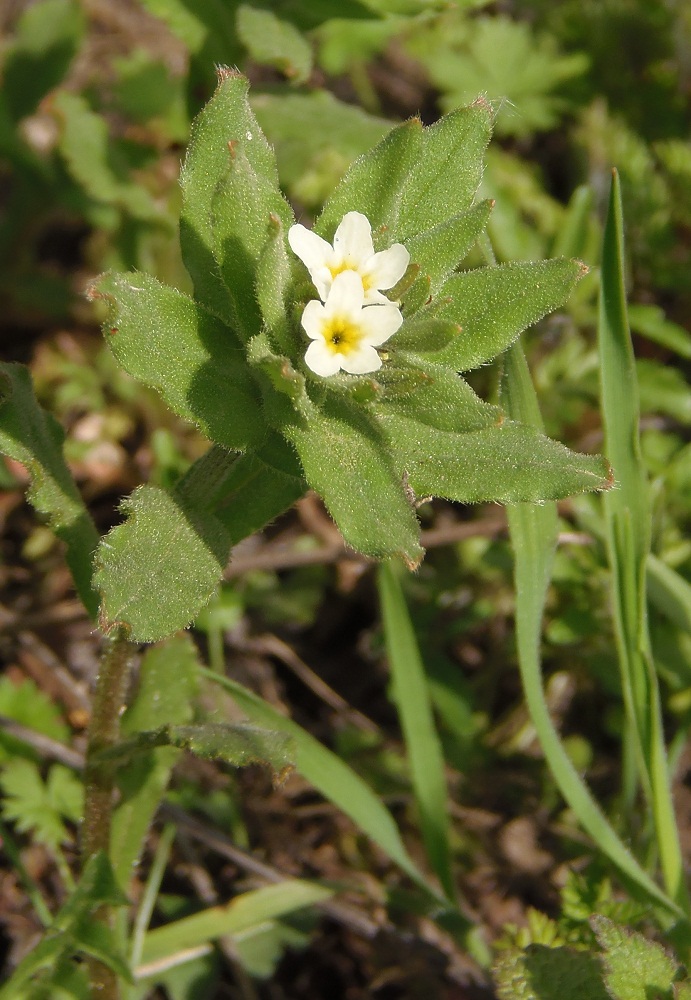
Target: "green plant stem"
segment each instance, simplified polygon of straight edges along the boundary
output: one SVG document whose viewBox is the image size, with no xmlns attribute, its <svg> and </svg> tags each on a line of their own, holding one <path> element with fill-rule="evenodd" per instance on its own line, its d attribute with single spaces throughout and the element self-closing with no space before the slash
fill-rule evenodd
<svg viewBox="0 0 691 1000">
<path fill-rule="evenodd" d="M 88 734 L 85 769 L 85 806 L 81 850 L 83 867 L 96 853 L 109 851 L 115 782 L 115 769 L 111 762 L 99 760 L 98 755 L 118 742 L 120 731 L 120 716 L 126 690 L 132 653 L 132 647 L 123 628 L 117 628 L 106 641 L 96 685 Z M 91 959 L 88 963 L 92 996 L 101 1000 L 117 1000 L 119 993 L 116 974 L 101 962 Z M 110 908 L 103 907 L 94 916 L 109 927 L 113 918 Z"/>
</svg>

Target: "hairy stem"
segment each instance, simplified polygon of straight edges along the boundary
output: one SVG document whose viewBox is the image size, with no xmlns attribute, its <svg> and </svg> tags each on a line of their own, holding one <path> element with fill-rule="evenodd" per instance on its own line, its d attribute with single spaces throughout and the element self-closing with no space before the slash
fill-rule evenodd
<svg viewBox="0 0 691 1000">
<path fill-rule="evenodd" d="M 85 769 L 85 807 L 81 846 L 82 864 L 86 865 L 90 858 L 101 851 L 109 852 L 115 780 L 115 770 L 111 762 L 99 762 L 97 754 L 118 742 L 120 732 L 120 715 L 125 696 L 132 650 L 124 629 L 119 628 L 106 640 L 97 681 L 88 733 Z M 92 996 L 96 1000 L 117 1000 L 119 992 L 116 974 L 102 963 L 92 959 L 88 963 Z M 94 915 L 96 919 L 110 926 L 113 917 L 109 907 L 103 907 Z"/>
</svg>

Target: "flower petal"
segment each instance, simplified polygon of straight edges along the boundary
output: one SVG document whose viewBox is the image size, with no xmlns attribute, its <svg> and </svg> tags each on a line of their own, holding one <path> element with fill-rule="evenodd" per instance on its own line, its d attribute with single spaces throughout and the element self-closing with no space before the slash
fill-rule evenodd
<svg viewBox="0 0 691 1000">
<path fill-rule="evenodd" d="M 362 308 L 359 323 L 363 336 L 364 343 L 374 346 L 379 346 L 387 340 L 399 329 L 403 322 L 401 311 L 392 303 L 385 305 L 374 305 Z"/>
<path fill-rule="evenodd" d="M 322 329 L 326 318 L 325 307 L 320 301 L 315 299 L 308 302 L 302 314 L 301 323 L 308 337 L 312 340 L 318 340 L 323 338 Z"/>
<path fill-rule="evenodd" d="M 358 212 L 349 212 L 343 218 L 336 231 L 334 238 L 334 250 L 337 255 L 352 265 L 357 267 L 362 264 L 374 254 L 370 223 L 366 216 Z"/>
<path fill-rule="evenodd" d="M 342 360 L 342 356 L 331 351 L 322 340 L 314 340 L 308 347 L 305 354 L 305 362 L 310 369 L 317 374 L 324 377 L 328 377 L 337 373 L 340 369 Z"/>
<path fill-rule="evenodd" d="M 410 259 L 410 254 L 403 244 L 398 243 L 385 250 L 374 254 L 363 269 L 363 278 L 368 276 L 370 287 L 377 289 L 388 289 L 393 287 L 403 276 L 408 266 Z"/>
<path fill-rule="evenodd" d="M 346 356 L 340 356 L 340 366 L 347 372 L 351 374 L 362 374 L 378 370 L 382 365 L 382 361 L 375 349 L 371 346 L 363 343 L 358 349 L 352 351 Z"/>
<path fill-rule="evenodd" d="M 288 241 L 292 250 L 303 262 L 309 270 L 317 270 L 323 267 L 328 267 L 333 258 L 333 249 L 329 243 L 310 230 L 300 224 L 295 224 L 288 231 Z"/>
<path fill-rule="evenodd" d="M 364 292 L 361 278 L 357 272 L 352 270 L 347 270 L 338 274 L 334 279 L 325 304 L 326 316 L 345 316 L 359 323 L 361 310 L 364 300 Z"/>
</svg>

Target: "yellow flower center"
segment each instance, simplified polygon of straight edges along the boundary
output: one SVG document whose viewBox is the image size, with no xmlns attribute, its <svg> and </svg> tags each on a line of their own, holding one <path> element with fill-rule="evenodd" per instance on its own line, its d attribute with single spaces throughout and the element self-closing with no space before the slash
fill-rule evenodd
<svg viewBox="0 0 691 1000">
<path fill-rule="evenodd" d="M 327 347 L 335 354 L 347 355 L 359 347 L 362 336 L 361 329 L 342 317 L 333 317 L 323 326 L 322 333 Z"/>
<path fill-rule="evenodd" d="M 365 293 L 372 287 L 371 277 L 361 274 L 357 267 L 353 267 L 347 260 L 342 260 L 340 263 L 329 267 L 333 279 L 339 274 L 345 271 L 351 270 L 360 275 Z"/>
</svg>

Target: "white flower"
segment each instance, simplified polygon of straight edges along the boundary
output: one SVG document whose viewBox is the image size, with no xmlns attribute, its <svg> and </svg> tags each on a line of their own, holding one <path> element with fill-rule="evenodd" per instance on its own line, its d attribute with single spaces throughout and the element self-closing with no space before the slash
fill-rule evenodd
<svg viewBox="0 0 691 1000">
<path fill-rule="evenodd" d="M 305 360 L 310 369 L 320 376 L 331 376 L 341 369 L 352 374 L 361 374 L 375 371 L 381 367 L 382 362 L 375 348 L 381 345 L 393 335 L 404 320 L 398 308 L 392 303 L 364 306 L 365 295 L 360 277 L 355 271 L 347 270 L 335 275 L 325 303 L 315 299 L 306 304 L 302 317 L 302 326 L 312 342 L 306 351 Z"/>
<path fill-rule="evenodd" d="M 344 216 L 335 233 L 333 246 L 312 231 L 299 224 L 292 226 L 289 231 L 288 238 L 291 248 L 306 266 L 322 301 L 326 301 L 329 291 L 336 276 L 347 271 L 353 271 L 360 276 L 364 291 L 366 304 L 390 302 L 381 292 L 393 287 L 403 276 L 408 266 L 410 255 L 404 245 L 397 243 L 383 251 L 375 253 L 372 238 L 370 221 L 360 212 L 349 212 Z"/>
</svg>

